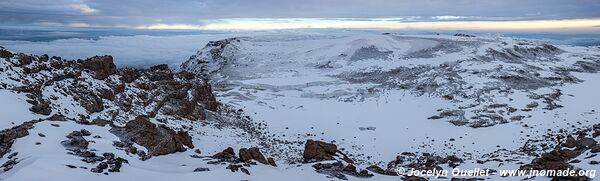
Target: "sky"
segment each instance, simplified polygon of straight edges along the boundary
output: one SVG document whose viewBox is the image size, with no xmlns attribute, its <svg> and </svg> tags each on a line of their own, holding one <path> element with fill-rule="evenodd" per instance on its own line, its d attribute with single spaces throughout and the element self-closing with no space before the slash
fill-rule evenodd
<svg viewBox="0 0 600 181">
<path fill-rule="evenodd" d="M 384 29 L 437 29 L 464 30 L 537 31 L 541 30 L 556 31 L 600 32 L 600 0 L 418 0 L 253 0 L 133 0 L 0 0 L 0 26 L 28 26 L 73 27 L 85 28 L 90 27 L 148 29 L 220 30 L 253 30 L 276 29 L 317 28 L 361 28 Z"/>
</svg>

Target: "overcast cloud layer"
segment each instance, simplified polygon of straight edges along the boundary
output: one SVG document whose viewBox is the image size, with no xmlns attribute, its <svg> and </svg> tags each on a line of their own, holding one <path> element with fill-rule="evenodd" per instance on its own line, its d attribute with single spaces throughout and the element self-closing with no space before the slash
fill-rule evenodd
<svg viewBox="0 0 600 181">
<path fill-rule="evenodd" d="M 209 23 L 217 23 L 223 19 L 238 18 L 368 18 L 382 18 L 405 17 L 402 21 L 441 21 L 464 20 L 528 20 L 600 18 L 600 1 L 596 0 L 418 0 L 319 0 L 191 0 L 145 0 L 141 1 L 127 0 L 1 0 L 0 4 L 0 23 L 6 25 L 46 25 L 80 27 L 95 26 L 118 27 L 133 27 L 148 26 L 154 24 L 174 24 L 203 25 Z"/>
</svg>

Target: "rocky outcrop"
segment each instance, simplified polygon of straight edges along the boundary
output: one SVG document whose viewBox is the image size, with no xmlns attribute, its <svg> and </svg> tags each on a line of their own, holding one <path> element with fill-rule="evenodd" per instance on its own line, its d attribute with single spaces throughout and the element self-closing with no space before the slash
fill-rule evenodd
<svg viewBox="0 0 600 181">
<path fill-rule="evenodd" d="M 69 150 L 74 151 L 79 151 L 84 150 L 88 148 L 89 143 L 83 136 L 85 135 L 90 136 L 87 134 L 82 134 L 81 132 L 75 131 L 65 137 L 69 138 L 68 139 L 61 142 L 61 144 Z"/>
<path fill-rule="evenodd" d="M 32 101 L 33 105 L 30 109 L 30 111 L 37 114 L 46 115 L 50 115 L 52 111 L 50 107 L 50 103 L 47 101 L 43 101 L 43 100 L 41 101 Z"/>
<path fill-rule="evenodd" d="M 95 79 L 103 80 L 104 79 L 111 75 L 115 74 L 117 72 L 117 68 L 115 64 L 113 62 L 113 57 L 109 55 L 104 55 L 106 56 L 97 56 L 90 58 L 87 59 L 82 62 L 81 63 L 81 67 L 88 70 L 91 70 Z"/>
<path fill-rule="evenodd" d="M 241 148 L 239 151 L 239 157 L 242 162 L 249 162 L 253 160 L 257 161 L 260 163 L 265 164 L 269 164 L 265 157 L 260 151 L 258 148 L 254 147 L 248 149 L 244 148 Z"/>
<path fill-rule="evenodd" d="M 593 136 L 596 128 L 600 128 L 600 124 L 596 124 L 590 129 L 583 130 L 577 132 L 577 138 L 572 137 L 571 135 L 565 136 L 558 135 L 559 143 L 550 151 L 542 154 L 538 157 L 532 160 L 531 163 L 523 165 L 519 168 L 522 170 L 565 170 L 575 168 L 570 163 L 580 162 L 580 160 L 573 160 L 588 151 L 594 153 L 595 149 L 600 148 L 600 144 L 592 138 L 588 137 L 591 135 Z M 590 178 L 583 176 L 578 177 L 553 177 L 552 180 L 590 180 Z M 590 157 L 586 157 L 586 159 L 594 157 L 595 155 Z"/>
<path fill-rule="evenodd" d="M 235 153 L 233 149 L 234 148 L 229 147 L 227 148 L 221 152 L 219 152 L 213 155 L 212 157 L 216 159 L 232 161 L 236 159 Z"/>
<path fill-rule="evenodd" d="M 188 148 L 193 148 L 192 139 L 187 132 L 181 131 L 176 131 L 162 124 L 157 126 L 146 117 L 142 116 L 138 116 L 135 120 L 130 121 L 122 128 L 113 128 L 113 132 L 120 132 L 120 135 L 126 140 L 131 141 L 145 147 L 148 151 L 148 154 L 154 156 L 164 155 L 184 151 Z"/>
<path fill-rule="evenodd" d="M 127 68 L 119 70 L 119 75 L 120 73 L 121 77 L 120 79 L 126 83 L 130 83 L 136 80 L 141 76 L 139 71 L 135 69 Z"/>
<path fill-rule="evenodd" d="M 13 57 L 13 56 L 12 52 L 11 52 L 7 50 L 2 47 L 0 47 L 0 58 L 8 58 Z"/>
<path fill-rule="evenodd" d="M 137 116 L 146 115 L 151 118 L 164 114 L 168 119 L 179 120 L 185 119 L 192 120 L 206 120 L 206 111 L 216 112 L 218 108 L 218 103 L 212 92 L 211 86 L 203 79 L 195 74 L 188 72 L 176 72 L 169 69 L 167 65 L 156 65 L 147 70 L 126 68 L 120 70 L 115 67 L 112 56 L 97 56 L 84 60 L 70 61 L 57 57 L 16 54 L 4 50 L 7 63 L 1 65 L 2 75 L 15 81 L 0 84 L 0 89 L 11 90 L 26 93 L 32 106 L 30 110 L 37 114 L 47 115 L 54 114 L 67 115 L 65 119 L 81 120 L 82 116 L 90 120 L 100 119 L 123 124 Z M 72 97 L 79 105 L 86 113 L 74 114 L 71 112 L 79 109 L 63 109 L 61 104 L 54 103 L 62 97 Z M 114 75 L 114 79 L 107 78 Z M 72 100 L 68 98 L 62 102 Z M 88 75 L 94 78 L 89 80 Z M 93 113 L 97 113 L 90 117 Z"/>
<path fill-rule="evenodd" d="M 196 55 L 191 56 L 188 61 L 184 62 L 181 66 L 181 69 L 201 75 L 207 77 L 211 74 L 216 72 L 226 65 L 232 60 L 235 55 L 235 53 L 238 49 L 237 44 L 241 42 L 241 38 L 231 38 L 215 41 L 211 41 L 201 50 L 196 53 Z"/>
<path fill-rule="evenodd" d="M 28 121 L 23 123 L 20 125 L 7 129 L 0 131 L 0 158 L 10 151 L 11 148 L 16 139 L 24 137 L 28 135 L 29 135 L 29 129 L 33 128 L 34 124 L 43 121 L 41 120 L 31 120 L 33 121 Z"/>
<path fill-rule="evenodd" d="M 345 154 L 338 150 L 336 145 L 331 143 L 326 143 L 321 141 L 307 140 L 305 144 L 305 146 L 303 156 L 304 160 L 302 161 L 305 163 L 309 163 L 330 160 L 334 160 L 337 156 L 338 158 L 337 154 L 343 155 L 340 158 L 348 163 L 353 163 L 353 161 L 348 158 Z"/>
</svg>

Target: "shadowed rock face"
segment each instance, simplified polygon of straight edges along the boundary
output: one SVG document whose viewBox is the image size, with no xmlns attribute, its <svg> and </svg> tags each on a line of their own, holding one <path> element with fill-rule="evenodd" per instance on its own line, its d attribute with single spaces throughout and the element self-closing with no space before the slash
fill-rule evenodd
<svg viewBox="0 0 600 181">
<path fill-rule="evenodd" d="M 163 125 L 156 126 L 155 124 L 150 122 L 148 118 L 143 116 L 138 116 L 135 120 L 129 121 L 121 131 L 124 131 L 122 136 L 129 140 L 147 148 L 150 155 L 156 156 L 169 154 L 177 152 L 181 152 L 186 150 L 186 148 L 193 148 L 192 139 L 187 132 L 179 131 L 175 131 Z"/>
</svg>

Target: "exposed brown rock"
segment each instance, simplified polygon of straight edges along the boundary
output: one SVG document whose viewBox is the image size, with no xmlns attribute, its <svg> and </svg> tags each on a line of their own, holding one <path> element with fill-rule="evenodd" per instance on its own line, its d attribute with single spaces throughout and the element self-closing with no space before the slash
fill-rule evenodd
<svg viewBox="0 0 600 181">
<path fill-rule="evenodd" d="M 207 83 L 203 85 L 195 87 L 195 92 L 196 92 L 195 96 L 200 100 L 201 100 L 207 110 L 213 111 L 217 111 L 218 107 L 218 103 L 215 97 L 212 92 L 212 89 L 210 84 Z"/>
<path fill-rule="evenodd" d="M 244 148 L 241 148 L 239 151 L 239 157 L 242 162 L 250 162 L 251 160 L 255 160 L 263 164 L 269 164 L 265 157 L 264 156 L 257 147 L 253 147 L 248 149 Z"/>
<path fill-rule="evenodd" d="M 33 128 L 34 124 L 43 121 L 41 120 L 31 120 L 33 121 L 28 121 L 23 123 L 20 125 L 7 129 L 0 131 L 0 158 L 10 151 L 10 149 L 16 139 L 24 137 L 28 135 L 30 135 L 29 134 L 28 130 L 32 128 Z"/>
<path fill-rule="evenodd" d="M 51 111 L 52 111 L 50 107 L 50 103 L 46 101 L 35 101 L 35 104 L 30 108 L 30 112 L 31 111 L 37 114 L 48 115 L 50 115 Z"/>
<path fill-rule="evenodd" d="M 233 148 L 229 147 L 227 148 L 221 152 L 217 153 L 211 157 L 218 159 L 227 160 L 231 160 L 235 159 L 235 154 Z"/>
<path fill-rule="evenodd" d="M 525 170 L 531 169 L 536 170 L 562 170 L 571 169 L 574 167 L 569 164 L 569 160 L 576 158 L 587 150 L 592 149 L 597 146 L 597 142 L 591 138 L 587 138 L 583 135 L 582 135 L 576 139 L 570 136 L 567 137 L 565 141 L 561 144 L 557 145 L 555 149 L 549 152 L 543 154 L 538 158 L 534 159 L 531 163 L 521 166 L 520 169 Z M 586 177 L 553 177 L 552 181 L 553 180 L 590 180 Z"/>
<path fill-rule="evenodd" d="M 151 80 L 149 81 L 156 81 L 173 80 L 174 73 L 173 75 L 172 71 L 168 68 L 168 65 L 164 64 L 160 64 L 158 65 L 152 66 L 150 69 L 150 75 L 147 77 Z"/>
<path fill-rule="evenodd" d="M 92 121 L 91 124 L 99 126 L 103 126 L 102 127 L 107 125 L 111 125 L 112 123 L 112 122 L 107 120 L 101 119 L 96 119 Z"/>
<path fill-rule="evenodd" d="M 117 73 L 117 68 L 115 64 L 113 62 L 113 57 L 109 55 L 104 55 L 106 56 L 96 56 L 85 60 L 81 63 L 81 67 L 85 69 L 91 70 L 94 73 L 93 76 L 96 79 L 102 80 L 113 74 Z"/>
<path fill-rule="evenodd" d="M 329 160 L 333 160 L 334 156 L 337 151 L 337 146 L 334 144 L 327 143 L 319 141 L 308 140 L 305 144 L 304 155 L 303 153 L 304 162 L 307 163 L 320 161 Z"/>
<path fill-rule="evenodd" d="M 357 168 L 352 164 L 348 164 L 344 166 L 344 165 L 341 160 L 336 162 L 330 163 L 317 163 L 312 166 L 319 173 L 330 175 L 330 176 L 335 177 L 342 180 L 347 180 L 347 177 L 344 175 L 349 175 L 360 178 L 369 178 L 373 176 L 374 175 L 370 173 L 366 170 L 361 170 L 359 173 Z"/>
<path fill-rule="evenodd" d="M 33 61 L 33 56 L 28 55 L 24 54 L 19 54 L 19 56 L 18 60 L 21 65 L 27 65 L 32 63 Z"/>
<path fill-rule="evenodd" d="M 600 152 L 600 144 L 597 144 L 591 148 L 590 152 L 592 153 L 596 153 Z"/>
<path fill-rule="evenodd" d="M 140 75 L 139 71 L 135 69 L 125 68 L 120 70 L 121 80 L 127 83 L 130 83 L 134 81 L 140 77 Z"/>
<path fill-rule="evenodd" d="M 60 114 L 54 114 L 51 116 L 47 118 L 47 120 L 54 121 L 65 121 L 65 116 L 59 113 Z"/>
<path fill-rule="evenodd" d="M 276 167 L 277 167 L 277 165 L 275 161 L 272 157 L 269 157 L 267 160 L 267 161 L 269 164 L 270 165 Z"/>
<path fill-rule="evenodd" d="M 397 176 L 397 174 L 396 173 L 391 171 L 387 171 L 377 165 L 372 165 L 366 168 L 366 169 L 372 172 L 384 175 L 388 175 Z"/>
<path fill-rule="evenodd" d="M 13 54 L 9 51 L 2 48 L 0 48 L 0 58 L 9 58 L 13 57 Z"/>
<path fill-rule="evenodd" d="M 335 157 L 337 152 L 343 156 L 340 158 L 348 163 L 353 163 L 353 161 L 347 157 L 347 156 L 337 149 L 337 147 L 335 144 L 327 143 L 320 141 L 309 140 L 305 143 L 305 148 L 303 156 L 304 160 L 305 163 L 309 163 L 328 160 L 334 160 L 334 155 Z"/>
<path fill-rule="evenodd" d="M 192 139 L 187 132 L 178 131 L 177 132 L 163 125 L 156 126 L 155 124 L 150 122 L 148 118 L 143 116 L 138 116 L 135 120 L 129 121 L 124 128 L 124 133 L 127 138 L 136 143 L 148 149 L 149 155 L 156 156 L 169 154 L 177 152 L 181 152 L 186 150 L 185 145 L 189 148 L 193 148 Z"/>
</svg>

